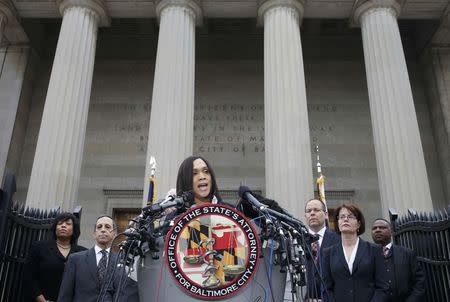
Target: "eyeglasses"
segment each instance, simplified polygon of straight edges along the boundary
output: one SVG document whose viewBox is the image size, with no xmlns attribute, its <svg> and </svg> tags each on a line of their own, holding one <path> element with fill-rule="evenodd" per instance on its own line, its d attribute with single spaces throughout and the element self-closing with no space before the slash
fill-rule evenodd
<svg viewBox="0 0 450 302">
<path fill-rule="evenodd" d="M 315 208 L 309 208 L 311 209 L 307 209 L 306 208 L 305 213 L 318 212 L 323 211 L 323 209 Z"/>
<path fill-rule="evenodd" d="M 356 218 L 356 216 L 352 214 L 348 214 L 350 215 L 339 215 L 338 218 L 340 220 L 344 220 L 346 219 L 351 220 L 355 220 Z"/>
</svg>

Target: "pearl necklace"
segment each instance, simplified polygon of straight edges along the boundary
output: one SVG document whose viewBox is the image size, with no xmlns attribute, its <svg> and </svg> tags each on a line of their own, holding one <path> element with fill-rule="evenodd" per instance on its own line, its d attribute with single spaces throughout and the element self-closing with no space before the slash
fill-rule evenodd
<svg viewBox="0 0 450 302">
<path fill-rule="evenodd" d="M 70 243 L 68 246 L 65 246 L 61 245 L 57 240 L 56 242 L 57 246 L 62 249 L 67 250 L 71 248 L 71 247 Z"/>
</svg>

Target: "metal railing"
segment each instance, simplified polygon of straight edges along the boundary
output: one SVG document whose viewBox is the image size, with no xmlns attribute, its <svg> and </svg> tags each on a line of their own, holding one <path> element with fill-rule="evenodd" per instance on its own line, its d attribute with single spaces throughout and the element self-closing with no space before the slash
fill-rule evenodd
<svg viewBox="0 0 450 302">
<path fill-rule="evenodd" d="M 19 205 L 13 201 L 13 195 L 16 190 L 16 185 L 14 175 L 7 175 L 4 183 L 4 187 L 0 192 L 0 301 L 4 302 L 9 301 L 22 301 L 23 297 L 22 282 L 22 277 L 24 266 L 30 247 L 33 242 L 45 239 L 50 238 L 50 230 L 53 220 L 60 212 L 59 208 L 55 208 L 48 211 L 31 208 L 26 208 L 22 205 Z M 73 213 L 80 219 L 81 213 L 81 208 L 77 207 Z"/>
<path fill-rule="evenodd" d="M 390 218 L 394 233 L 394 243 L 403 246 L 410 248 L 416 252 L 419 264 L 425 272 L 426 278 L 426 300 L 430 302 L 447 302 L 450 296 L 450 207 L 443 211 L 436 211 L 432 213 L 417 213 L 415 210 L 409 209 L 406 215 L 399 217 L 394 210 L 390 209 Z"/>
</svg>

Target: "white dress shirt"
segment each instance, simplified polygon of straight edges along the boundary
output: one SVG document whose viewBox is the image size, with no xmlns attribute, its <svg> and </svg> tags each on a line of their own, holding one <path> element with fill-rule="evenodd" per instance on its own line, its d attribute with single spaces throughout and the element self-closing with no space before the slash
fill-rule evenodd
<svg viewBox="0 0 450 302">
<path fill-rule="evenodd" d="M 103 255 L 101 252 L 102 250 L 103 249 L 96 245 L 95 244 L 94 248 L 96 256 L 96 259 L 97 267 Z M 107 264 L 109 260 L 110 251 L 110 247 L 106 249 L 105 249 L 107 253 L 108 258 L 107 260 Z"/>
<path fill-rule="evenodd" d="M 345 258 L 347 262 L 350 273 L 351 274 L 352 274 L 352 270 L 354 261 L 356 256 L 357 248 L 358 250 L 359 241 L 359 237 L 357 237 L 356 243 L 351 253 L 350 257 L 346 254 L 345 249 L 342 243 L 342 246 Z"/>
</svg>

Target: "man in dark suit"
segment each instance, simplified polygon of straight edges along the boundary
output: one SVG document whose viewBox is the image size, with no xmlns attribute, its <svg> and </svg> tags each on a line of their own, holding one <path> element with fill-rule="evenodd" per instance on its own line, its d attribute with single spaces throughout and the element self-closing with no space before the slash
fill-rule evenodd
<svg viewBox="0 0 450 302">
<path fill-rule="evenodd" d="M 307 257 L 307 286 L 306 299 L 316 300 L 321 298 L 322 281 L 321 272 L 322 272 L 321 261 L 324 249 L 340 242 L 340 236 L 326 227 L 326 221 L 328 218 L 328 213 L 325 205 L 322 201 L 315 199 L 311 199 L 306 202 L 305 207 L 305 216 L 308 227 L 310 233 L 320 237 L 317 241 L 312 243 L 311 247 L 312 253 L 312 257 Z"/>
<path fill-rule="evenodd" d="M 131 279 L 127 278 L 127 284 L 125 287 L 124 292 L 116 293 L 117 283 L 121 278 L 121 271 L 116 269 L 117 261 L 117 256 L 111 249 L 111 244 L 116 234 L 116 228 L 113 219 L 107 215 L 103 215 L 97 219 L 93 235 L 95 242 L 95 246 L 89 250 L 71 255 L 67 261 L 59 294 L 58 301 L 65 302 L 83 302 L 112 301 L 116 294 L 120 294 L 120 301 L 138 301 L 137 290 L 137 285 Z"/>
<path fill-rule="evenodd" d="M 389 285 L 389 301 L 406 301 L 410 302 L 417 301 L 423 301 L 425 298 L 425 277 L 423 272 L 418 264 L 415 252 L 407 248 L 392 244 L 392 231 L 391 224 L 385 219 L 379 218 L 374 221 L 372 228 L 372 237 L 374 242 L 382 245 L 385 262 L 385 275 Z"/>
</svg>

